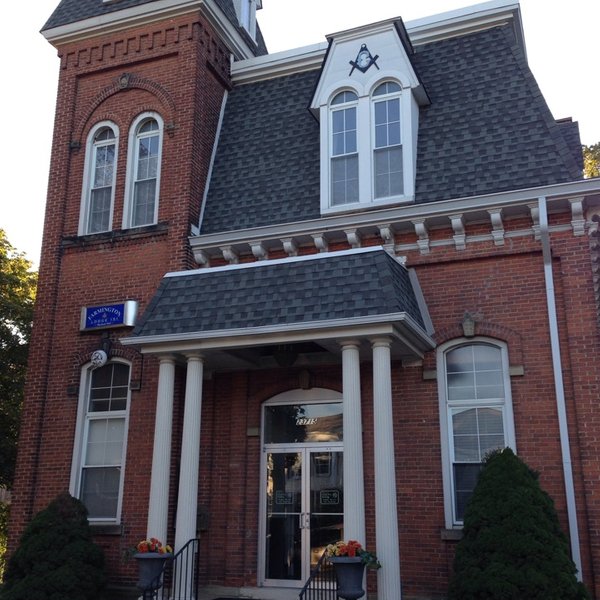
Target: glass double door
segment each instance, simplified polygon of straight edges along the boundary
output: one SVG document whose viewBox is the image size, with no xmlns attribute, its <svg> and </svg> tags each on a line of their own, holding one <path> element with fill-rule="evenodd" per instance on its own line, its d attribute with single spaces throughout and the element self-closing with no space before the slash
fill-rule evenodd
<svg viewBox="0 0 600 600">
<path fill-rule="evenodd" d="M 266 490 L 265 541 L 264 545 L 265 583 L 291 586 L 296 585 L 301 586 L 309 576 L 311 568 L 315 566 L 327 545 L 343 539 L 343 452 L 340 447 L 306 446 L 272 450 L 265 450 Z"/>
</svg>

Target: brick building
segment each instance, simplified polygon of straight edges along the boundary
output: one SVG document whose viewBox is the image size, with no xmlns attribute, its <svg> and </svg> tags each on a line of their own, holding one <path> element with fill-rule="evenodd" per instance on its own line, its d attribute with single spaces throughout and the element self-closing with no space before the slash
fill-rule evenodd
<svg viewBox="0 0 600 600">
<path fill-rule="evenodd" d="M 510 445 L 540 476 L 541 484 L 554 498 L 578 571 L 596 598 L 600 597 L 600 517 L 598 375 L 591 366 L 598 362 L 598 180 L 584 180 L 577 123 L 553 118 L 527 65 L 519 5 L 499 0 L 408 23 L 396 18 L 333 34 L 322 43 L 269 56 L 255 17 L 260 0 L 62 0 L 42 31 L 57 49 L 61 65 L 38 295 L 12 511 L 13 542 L 34 513 L 65 489 L 86 502 L 97 542 L 105 549 L 115 599 L 135 583 L 134 566 L 121 560 L 123 551 L 148 535 L 180 547 L 199 536 L 201 597 L 238 596 L 283 600 L 296 597 L 327 542 L 357 538 L 375 549 L 384 566 L 368 584 L 379 600 L 443 598 L 465 508 L 486 451 Z"/>
</svg>

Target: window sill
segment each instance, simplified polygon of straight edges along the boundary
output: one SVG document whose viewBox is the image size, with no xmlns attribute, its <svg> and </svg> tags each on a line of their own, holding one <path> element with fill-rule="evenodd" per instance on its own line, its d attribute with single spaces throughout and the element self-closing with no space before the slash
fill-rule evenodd
<svg viewBox="0 0 600 600">
<path fill-rule="evenodd" d="M 365 211 L 414 203 L 414 197 L 403 196 L 382 200 L 377 200 L 370 202 L 362 202 L 333 206 L 321 207 L 321 215 L 334 215 L 344 213 L 364 212 Z"/>
<path fill-rule="evenodd" d="M 116 524 L 100 523 L 90 522 L 90 528 L 93 535 L 119 536 L 123 534 L 123 528 L 122 524 Z"/>
<path fill-rule="evenodd" d="M 443 541 L 460 541 L 463 537 L 463 529 L 462 528 L 458 529 L 440 529 L 440 536 Z"/>
<path fill-rule="evenodd" d="M 159 235 L 166 235 L 168 232 L 168 222 L 164 222 L 153 225 L 131 229 L 111 230 L 113 231 L 92 234 L 72 236 L 64 236 L 60 244 L 63 249 L 80 247 L 84 247 L 117 242 L 124 240 L 130 240 L 151 237 Z"/>
</svg>

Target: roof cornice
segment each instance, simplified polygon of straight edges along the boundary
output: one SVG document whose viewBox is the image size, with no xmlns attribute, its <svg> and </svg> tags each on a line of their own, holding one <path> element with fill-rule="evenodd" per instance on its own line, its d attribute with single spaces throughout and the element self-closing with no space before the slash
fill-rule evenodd
<svg viewBox="0 0 600 600">
<path fill-rule="evenodd" d="M 290 324 L 183 333 L 147 336 L 133 336 L 121 338 L 121 344 L 140 347 L 144 353 L 184 352 L 194 350 L 210 350 L 256 346 L 258 340 L 263 344 L 287 343 L 313 340 L 339 340 L 347 338 L 387 335 L 397 339 L 408 345 L 415 354 L 422 356 L 427 351 L 435 347 L 435 342 L 413 318 L 405 312 L 391 314 L 362 316 L 331 320 L 317 321 L 304 321 Z"/>
<path fill-rule="evenodd" d="M 386 208 L 361 212 L 352 212 L 309 220 L 200 235 L 189 237 L 190 245 L 199 263 L 204 264 L 201 259 L 204 252 L 215 249 L 243 244 L 250 244 L 266 240 L 330 234 L 336 231 L 345 231 L 363 228 L 376 228 L 383 224 L 422 221 L 437 222 L 441 219 L 447 219 L 456 214 L 483 213 L 495 209 L 514 209 L 518 207 L 525 209 L 540 197 L 545 197 L 550 203 L 565 202 L 573 198 L 580 198 L 594 199 L 595 204 L 600 197 L 600 178 L 595 178 L 546 186 L 501 192 L 497 193 L 417 204 L 413 203 Z"/>
<path fill-rule="evenodd" d="M 156 0 L 156 1 L 117 11 L 52 28 L 42 30 L 42 34 L 50 43 L 56 47 L 60 45 L 94 37 L 108 32 L 123 30 L 134 26 L 138 26 L 181 15 L 199 11 L 205 15 L 237 59 L 246 59 L 254 56 L 253 50 L 213 0 Z"/>
</svg>

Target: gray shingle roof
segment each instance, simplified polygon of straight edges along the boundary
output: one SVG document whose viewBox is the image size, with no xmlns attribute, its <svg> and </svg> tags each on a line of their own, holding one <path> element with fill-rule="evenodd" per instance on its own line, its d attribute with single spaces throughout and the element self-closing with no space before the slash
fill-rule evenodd
<svg viewBox="0 0 600 600">
<path fill-rule="evenodd" d="M 203 333 L 214 331 L 280 325 L 289 325 L 405 312 L 424 328 L 423 321 L 407 270 L 381 248 L 368 251 L 322 254 L 300 260 L 267 261 L 240 268 L 209 269 L 165 277 L 133 333 L 133 337 L 197 333 L 201 338 Z"/>
<path fill-rule="evenodd" d="M 431 105 L 420 110 L 416 188 L 416 203 L 422 203 L 564 182 L 580 178 L 581 172 L 575 159 L 573 131 L 555 122 L 513 36 L 508 25 L 418 47 L 412 59 L 431 100 Z M 229 96 L 201 228 L 203 234 L 318 218 L 320 214 L 319 126 L 307 109 L 319 71 L 314 71 L 238 86 Z"/>
<path fill-rule="evenodd" d="M 42 28 L 43 31 L 64 25 L 126 9 L 157 1 L 155 0 L 121 0 L 117 2 L 105 4 L 100 0 L 61 0 L 60 3 Z M 240 27 L 232 0 L 214 0 L 229 20 L 252 46 L 254 43 L 243 27 Z M 263 37 L 257 25 L 257 37 L 256 41 L 257 47 L 256 55 L 262 55 L 267 53 Z"/>
</svg>

